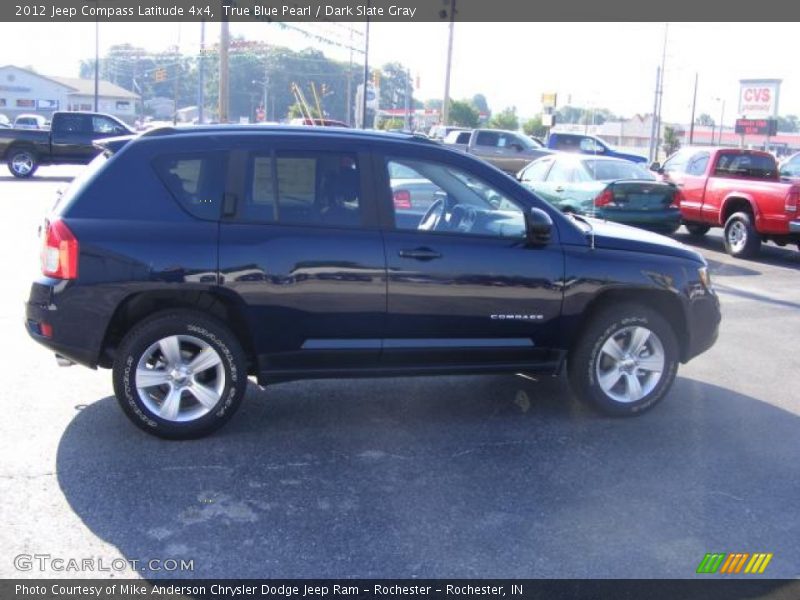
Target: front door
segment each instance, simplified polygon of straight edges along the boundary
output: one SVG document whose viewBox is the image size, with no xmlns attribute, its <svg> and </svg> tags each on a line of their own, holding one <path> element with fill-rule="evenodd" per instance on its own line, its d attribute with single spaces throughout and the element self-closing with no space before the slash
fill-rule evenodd
<svg viewBox="0 0 800 600">
<path fill-rule="evenodd" d="M 384 233 L 388 272 L 388 301 L 387 332 L 383 344 L 384 365 L 419 364 L 433 368 L 443 365 L 467 367 L 471 364 L 531 364 L 549 360 L 552 356 L 550 350 L 557 337 L 556 329 L 562 302 L 563 255 L 557 240 L 546 246 L 531 246 L 526 243 L 522 203 L 493 184 L 453 164 L 392 155 L 384 160 L 387 174 L 404 167 L 412 169 L 437 189 L 436 199 L 415 224 L 399 217 L 402 209 L 387 201 L 383 203 L 392 213 L 389 229 Z"/>
</svg>

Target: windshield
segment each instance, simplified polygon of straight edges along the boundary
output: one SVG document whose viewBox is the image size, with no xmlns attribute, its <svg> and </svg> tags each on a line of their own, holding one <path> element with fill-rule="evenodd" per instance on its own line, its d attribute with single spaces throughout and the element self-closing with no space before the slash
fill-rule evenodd
<svg viewBox="0 0 800 600">
<path fill-rule="evenodd" d="M 647 180 L 655 180 L 653 174 L 636 164 L 629 161 L 621 160 L 584 160 L 582 162 L 585 170 L 593 180 L 602 181 L 610 181 L 622 179 Z"/>
</svg>

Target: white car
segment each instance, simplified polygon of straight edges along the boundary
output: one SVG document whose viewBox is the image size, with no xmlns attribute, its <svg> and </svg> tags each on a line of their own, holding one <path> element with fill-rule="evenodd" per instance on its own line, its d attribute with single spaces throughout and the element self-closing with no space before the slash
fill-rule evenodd
<svg viewBox="0 0 800 600">
<path fill-rule="evenodd" d="M 45 117 L 33 114 L 23 114 L 16 117 L 14 124 L 14 128 L 23 129 L 49 129 L 49 122 Z"/>
</svg>

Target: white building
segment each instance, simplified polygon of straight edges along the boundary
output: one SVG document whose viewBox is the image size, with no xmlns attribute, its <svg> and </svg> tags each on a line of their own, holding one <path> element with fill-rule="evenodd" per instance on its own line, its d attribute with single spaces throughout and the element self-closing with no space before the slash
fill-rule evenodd
<svg viewBox="0 0 800 600">
<path fill-rule="evenodd" d="M 13 122 L 14 118 L 21 114 L 39 114 L 49 118 L 54 111 L 94 111 L 94 79 L 88 79 L 45 76 L 23 68 L 7 65 L 0 68 L 0 113 L 4 114 Z M 102 79 L 99 83 L 98 111 L 113 115 L 131 124 L 136 119 L 136 105 L 140 99 L 139 95 Z"/>
</svg>

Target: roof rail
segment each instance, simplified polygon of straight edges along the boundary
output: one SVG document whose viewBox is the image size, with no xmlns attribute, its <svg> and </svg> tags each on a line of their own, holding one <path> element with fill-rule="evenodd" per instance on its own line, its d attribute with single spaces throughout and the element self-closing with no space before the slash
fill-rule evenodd
<svg viewBox="0 0 800 600">
<path fill-rule="evenodd" d="M 169 126 L 158 127 L 141 133 L 140 137 L 156 137 L 181 134 L 248 133 L 292 133 L 334 135 L 340 135 L 371 138 L 390 138 L 420 142 L 435 143 L 435 141 L 418 132 L 411 133 L 387 132 L 376 130 L 367 130 L 339 127 L 319 127 L 283 125 L 223 124 L 215 124 L 213 125 L 196 125 L 183 127 Z"/>
</svg>

